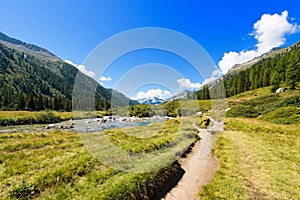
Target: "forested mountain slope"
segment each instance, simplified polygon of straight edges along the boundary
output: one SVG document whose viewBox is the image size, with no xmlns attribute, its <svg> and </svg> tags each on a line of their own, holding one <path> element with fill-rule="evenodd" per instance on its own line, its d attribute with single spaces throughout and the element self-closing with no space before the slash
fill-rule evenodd
<svg viewBox="0 0 300 200">
<path fill-rule="evenodd" d="M 272 86 L 273 93 L 277 89 L 282 85 L 286 85 L 291 89 L 295 89 L 297 85 L 300 81 L 300 41 L 298 43 L 288 48 L 283 51 L 279 50 L 281 52 L 269 57 L 260 60 L 254 64 L 249 68 L 239 71 L 235 73 L 230 73 L 224 76 L 223 78 L 227 96 L 231 96 L 247 91 L 268 86 Z"/>
<path fill-rule="evenodd" d="M 77 68 L 62 61 L 53 54 L 42 48 L 29 44 L 20 41 L 9 37 L 1 33 L 0 36 L 0 110 L 43 110 L 47 109 L 58 110 L 71 110 L 72 106 L 72 97 L 73 87 L 77 74 L 81 73 Z M 89 85 L 96 85 L 95 102 L 97 110 L 106 110 L 110 108 L 112 92 L 114 96 L 118 95 L 119 99 L 114 103 L 119 106 L 137 103 L 136 102 L 117 92 L 110 89 L 106 89 L 100 85 L 93 79 L 82 74 L 81 78 L 86 79 L 83 81 Z"/>
<path fill-rule="evenodd" d="M 224 84 L 224 88 L 226 92 L 226 96 L 229 97 L 239 94 L 243 92 L 252 90 L 268 86 L 270 86 L 273 93 L 280 87 L 287 87 L 293 90 L 297 88 L 299 84 L 300 80 L 300 41 L 292 46 L 282 49 L 273 50 L 269 53 L 264 56 L 262 56 L 237 67 L 230 71 L 219 79 L 204 86 L 199 90 L 195 91 L 191 96 L 197 99 L 211 99 L 209 94 L 213 94 L 214 97 L 222 97 L 222 94 L 217 94 L 224 91 L 220 90 L 219 84 L 222 83 Z"/>
</svg>

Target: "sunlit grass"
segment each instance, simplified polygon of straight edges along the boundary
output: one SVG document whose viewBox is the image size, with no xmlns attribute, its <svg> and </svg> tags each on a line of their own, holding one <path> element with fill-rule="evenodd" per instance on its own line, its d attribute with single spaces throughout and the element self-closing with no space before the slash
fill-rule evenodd
<svg viewBox="0 0 300 200">
<path fill-rule="evenodd" d="M 112 111 L 100 111 L 88 112 L 78 111 L 70 112 L 48 111 L 0 111 L 0 125 L 4 126 L 9 125 L 31 124 L 48 123 L 52 123 L 73 119 L 80 119 L 87 118 L 102 117 L 105 115 L 110 115 Z M 51 115 L 52 117 L 46 120 L 43 120 L 49 116 Z"/>
<path fill-rule="evenodd" d="M 173 163 L 169 163 L 161 168 L 161 164 L 158 169 L 156 163 L 163 162 L 158 159 L 149 160 L 144 159 L 137 160 L 141 169 L 145 163 L 152 163 L 155 170 L 136 173 L 129 173 L 125 171 L 120 171 L 109 165 L 105 165 L 87 151 L 86 147 L 77 133 L 58 131 L 34 133 L 20 133 L 0 134 L 0 195 L 2 199 L 17 198 L 32 199 L 138 199 L 149 198 L 155 194 L 157 188 L 161 187 L 167 179 L 175 173 L 177 167 Z M 126 138 L 123 134 L 119 135 L 118 131 L 112 133 L 116 135 L 110 135 L 112 142 L 116 138 L 119 140 L 118 145 L 123 148 L 128 152 L 150 153 L 158 148 L 163 148 L 166 140 L 168 140 L 168 144 L 174 143 L 179 144 L 177 148 L 166 148 L 173 156 L 177 151 L 186 149 L 192 142 L 196 140 L 196 129 L 191 126 L 192 121 L 176 119 L 173 121 L 168 121 L 165 123 L 157 123 L 144 127 L 126 128 Z M 178 137 L 174 136 L 175 132 Z"/>
<path fill-rule="evenodd" d="M 227 121 L 226 130 L 221 135 L 214 149 L 214 153 L 218 158 L 219 168 L 209 184 L 203 187 L 200 193 L 201 199 L 300 199 L 300 194 L 299 190 L 300 186 L 300 170 L 299 166 L 300 160 L 300 131 L 298 125 L 280 125 L 261 121 L 254 119 L 250 119 L 232 118 Z"/>
</svg>

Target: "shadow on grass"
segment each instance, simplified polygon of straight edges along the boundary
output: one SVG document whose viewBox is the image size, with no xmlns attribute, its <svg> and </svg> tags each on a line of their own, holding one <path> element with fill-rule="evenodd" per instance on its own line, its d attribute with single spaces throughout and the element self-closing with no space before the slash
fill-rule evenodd
<svg viewBox="0 0 300 200">
<path fill-rule="evenodd" d="M 185 172 L 182 168 L 178 161 L 177 161 L 173 164 L 176 166 L 176 170 L 175 170 L 174 174 L 172 174 L 166 182 L 163 187 L 158 190 L 151 199 L 158 200 L 164 198 L 169 191 L 176 186 L 183 176 Z"/>
</svg>

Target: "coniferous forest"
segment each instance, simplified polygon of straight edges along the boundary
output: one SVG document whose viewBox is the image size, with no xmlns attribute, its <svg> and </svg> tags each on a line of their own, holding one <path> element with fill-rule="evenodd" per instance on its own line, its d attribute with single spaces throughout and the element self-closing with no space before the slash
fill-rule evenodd
<svg viewBox="0 0 300 200">
<path fill-rule="evenodd" d="M 280 87 L 286 87 L 290 89 L 296 89 L 297 84 L 300 82 L 300 42 L 292 46 L 285 49 L 279 53 L 274 53 L 274 55 L 260 60 L 249 68 L 237 70 L 228 73 L 221 78 L 226 92 L 226 97 L 230 97 L 246 91 L 248 91 L 264 87 L 270 86 L 273 93 Z M 201 100 L 210 99 L 210 93 L 217 97 L 222 95 L 218 94 L 218 87 L 213 85 L 208 90 L 209 86 L 205 85 L 199 90 L 195 91 L 190 95 L 190 99 L 196 99 Z"/>
<path fill-rule="evenodd" d="M 46 110 L 51 110 L 70 111 L 72 108 L 72 98 L 73 86 L 78 72 L 81 73 L 77 68 L 62 61 L 58 58 L 54 57 L 49 58 L 26 52 L 29 50 L 23 51 L 4 44 L 0 42 L 0 110 L 27 110 L 31 111 Z M 91 78 L 87 76 L 82 75 L 86 82 L 92 85 L 96 85 L 95 102 L 95 106 L 97 110 L 107 110 L 110 108 L 111 98 L 112 95 L 118 95 L 118 102 L 114 102 L 118 105 L 133 103 L 133 102 L 123 95 L 113 90 L 104 88 Z"/>
</svg>

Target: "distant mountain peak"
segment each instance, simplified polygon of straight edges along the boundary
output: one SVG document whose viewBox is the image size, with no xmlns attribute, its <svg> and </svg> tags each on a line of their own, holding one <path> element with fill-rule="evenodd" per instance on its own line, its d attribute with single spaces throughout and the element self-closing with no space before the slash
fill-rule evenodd
<svg viewBox="0 0 300 200">
<path fill-rule="evenodd" d="M 155 96 L 155 97 L 142 98 L 137 100 L 135 101 L 137 101 L 141 104 L 145 104 L 156 105 L 160 104 L 164 102 L 164 100 L 160 98 Z"/>
</svg>

